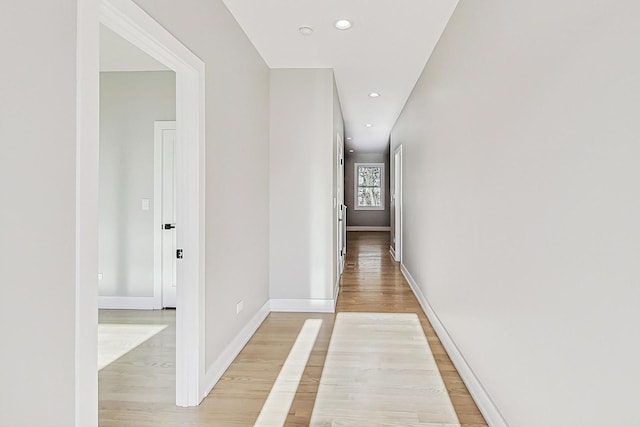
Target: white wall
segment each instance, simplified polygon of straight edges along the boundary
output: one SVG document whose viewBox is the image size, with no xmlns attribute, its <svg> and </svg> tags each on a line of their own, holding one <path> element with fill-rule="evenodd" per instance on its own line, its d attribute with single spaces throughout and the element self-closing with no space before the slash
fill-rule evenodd
<svg viewBox="0 0 640 427">
<path fill-rule="evenodd" d="M 637 327 L 640 322 L 640 175 L 639 160 L 640 47 L 640 3 L 629 0 L 614 2 L 580 0 L 520 2 L 462 0 L 393 131 L 392 145 L 404 145 L 404 262 L 463 355 L 511 427 L 639 425 L 637 411 L 640 349 Z"/>
<path fill-rule="evenodd" d="M 270 294 L 272 299 L 303 299 L 332 300 L 335 277 L 334 227 L 335 215 L 333 204 L 335 173 L 335 154 L 333 73 L 331 69 L 272 69 L 271 73 L 270 184 Z"/>
<path fill-rule="evenodd" d="M 0 156 L 0 220 L 2 224 L 0 243 L 0 270 L 2 277 L 3 306 L 0 312 L 0 333 L 2 340 L 0 355 L 0 426 L 30 427 L 51 425 L 70 426 L 74 421 L 74 337 L 75 285 L 74 281 L 75 245 L 75 85 L 76 1 L 62 0 L 57 2 L 35 1 L 6 3 L 0 16 L 2 64 L 0 68 L 0 137 L 2 148 Z"/>
<path fill-rule="evenodd" d="M 268 300 L 269 174 L 269 69 L 221 0 L 187 0 L 179 2 L 159 2 L 152 0 L 135 0 L 141 7 L 205 62 L 206 70 L 206 286 L 206 368 L 210 367 L 247 323 Z M 244 310 L 236 316 L 236 302 L 244 300 Z"/>
<path fill-rule="evenodd" d="M 100 166 L 99 271 L 103 277 L 99 284 L 100 296 L 139 297 L 152 297 L 154 290 L 153 276 L 154 260 L 154 212 L 157 207 L 154 202 L 154 120 L 175 120 L 176 101 L 175 96 L 175 73 L 171 71 L 156 71 L 152 72 L 100 72 Z M 151 209 L 144 211 L 141 207 L 141 199 L 150 199 Z"/>
</svg>

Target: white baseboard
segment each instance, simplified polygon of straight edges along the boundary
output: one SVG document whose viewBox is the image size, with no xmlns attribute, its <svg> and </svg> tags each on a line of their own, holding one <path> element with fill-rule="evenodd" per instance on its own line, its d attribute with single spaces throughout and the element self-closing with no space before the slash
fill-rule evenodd
<svg viewBox="0 0 640 427">
<path fill-rule="evenodd" d="M 276 312 L 318 312 L 331 313 L 335 312 L 335 299 L 329 299 L 325 300 L 317 299 L 271 299 L 270 302 L 271 311 Z"/>
<path fill-rule="evenodd" d="M 396 257 L 395 249 L 394 248 L 390 246 L 390 254 L 391 254 L 393 259 L 396 261 L 398 261 Z"/>
<path fill-rule="evenodd" d="M 392 227 L 388 226 L 347 226 L 347 231 L 390 231 Z"/>
<path fill-rule="evenodd" d="M 128 297 L 106 296 L 99 296 L 98 301 L 98 309 L 128 309 L 147 310 L 160 309 L 162 308 L 155 297 Z"/>
<path fill-rule="evenodd" d="M 437 334 L 439 338 L 478 407 L 490 427 L 508 427 L 507 423 L 485 389 L 474 373 L 443 324 L 433 309 L 428 302 L 422 291 L 403 263 L 400 270 L 408 282 L 426 315 Z"/>
<path fill-rule="evenodd" d="M 231 343 L 225 348 L 221 354 L 207 371 L 203 381 L 204 386 L 201 390 L 200 400 L 204 399 L 211 391 L 227 369 L 269 314 L 270 312 L 270 301 L 267 301 L 237 335 Z"/>
</svg>

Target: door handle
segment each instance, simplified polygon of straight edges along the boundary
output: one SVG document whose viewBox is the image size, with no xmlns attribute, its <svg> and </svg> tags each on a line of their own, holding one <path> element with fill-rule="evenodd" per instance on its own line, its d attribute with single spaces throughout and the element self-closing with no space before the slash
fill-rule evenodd
<svg viewBox="0 0 640 427">
<path fill-rule="evenodd" d="M 166 230 L 174 229 L 177 227 L 173 224 L 164 224 L 163 228 Z"/>
</svg>

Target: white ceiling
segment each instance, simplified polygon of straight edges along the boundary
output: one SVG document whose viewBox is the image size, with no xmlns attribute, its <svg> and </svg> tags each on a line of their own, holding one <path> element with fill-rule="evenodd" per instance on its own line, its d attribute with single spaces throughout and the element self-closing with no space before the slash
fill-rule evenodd
<svg viewBox="0 0 640 427">
<path fill-rule="evenodd" d="M 100 71 L 153 71 L 170 70 L 168 68 L 130 43 L 108 28 L 100 24 Z"/>
<path fill-rule="evenodd" d="M 391 130 L 459 0 L 223 0 L 270 68 L 333 68 L 345 120 L 345 135 L 353 139 L 346 142 L 348 148 L 363 152 L 380 152 L 386 149 Z M 353 22 L 352 29 L 341 31 L 334 28 L 334 21 L 345 18 Z M 310 26 L 315 30 L 309 37 L 298 32 L 300 26 Z M 382 95 L 375 99 L 368 96 L 369 92 L 378 92 Z M 371 128 L 364 127 L 368 123 L 373 124 Z"/>
</svg>

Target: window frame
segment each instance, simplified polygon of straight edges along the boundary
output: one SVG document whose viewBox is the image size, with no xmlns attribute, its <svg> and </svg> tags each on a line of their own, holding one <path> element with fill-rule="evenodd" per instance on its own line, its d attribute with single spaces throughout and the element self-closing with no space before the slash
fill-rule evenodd
<svg viewBox="0 0 640 427">
<path fill-rule="evenodd" d="M 373 211 L 381 211 L 385 210 L 385 163 L 374 163 L 368 162 L 366 163 L 354 163 L 354 210 Z M 359 169 L 361 167 L 376 167 L 380 168 L 380 206 L 359 206 L 358 201 L 358 196 L 359 192 L 358 190 L 361 186 L 358 185 Z"/>
</svg>

